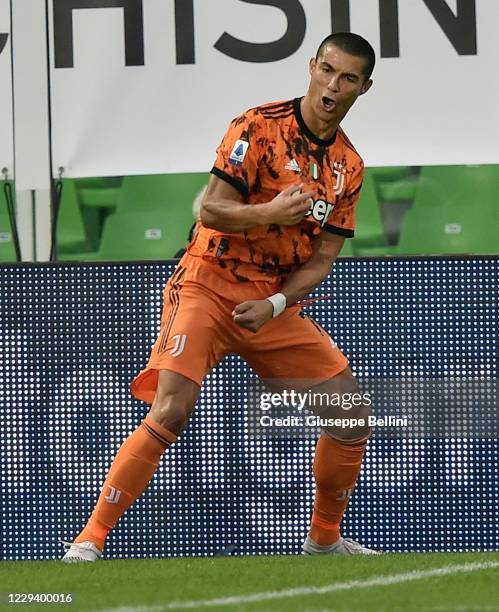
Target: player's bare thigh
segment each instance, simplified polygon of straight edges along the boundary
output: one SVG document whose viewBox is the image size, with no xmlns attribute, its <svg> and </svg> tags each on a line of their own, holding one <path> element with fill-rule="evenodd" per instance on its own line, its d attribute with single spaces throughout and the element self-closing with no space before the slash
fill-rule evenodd
<svg viewBox="0 0 499 612">
<path fill-rule="evenodd" d="M 345 427 L 336 426 L 324 428 L 329 435 L 335 439 L 349 441 L 356 440 L 369 435 L 370 428 L 367 424 L 368 416 L 372 415 L 372 406 L 364 400 L 358 383 L 348 365 L 342 372 L 328 380 L 312 388 L 311 393 L 320 393 L 337 397 L 341 401 L 328 403 L 327 407 L 323 405 L 309 406 L 310 409 L 322 418 L 335 419 L 349 419 L 351 423 L 360 422 L 365 424 Z M 355 405 L 351 400 L 353 394 L 357 394 Z"/>
<path fill-rule="evenodd" d="M 158 385 L 155 399 L 150 409 L 149 416 L 155 421 L 176 435 L 180 434 L 187 424 L 188 420 L 194 409 L 200 390 L 200 385 L 180 374 L 169 370 L 159 370 Z"/>
</svg>

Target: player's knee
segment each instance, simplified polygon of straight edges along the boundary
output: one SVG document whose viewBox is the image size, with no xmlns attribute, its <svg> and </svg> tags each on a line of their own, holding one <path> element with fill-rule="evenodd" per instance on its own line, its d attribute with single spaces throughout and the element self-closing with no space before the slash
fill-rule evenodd
<svg viewBox="0 0 499 612">
<path fill-rule="evenodd" d="M 331 438 L 348 443 L 369 438 L 371 430 L 368 418 L 373 414 L 371 400 L 368 394 L 362 393 L 358 383 L 348 366 L 343 372 L 316 388 L 316 390 L 326 392 L 329 397 L 334 397 L 335 401 L 330 403 L 326 403 L 326 407 L 315 405 L 314 412 L 319 413 L 321 417 L 328 417 L 321 429 Z"/>
<path fill-rule="evenodd" d="M 199 391 L 199 385 L 182 376 L 172 372 L 162 371 L 159 376 L 159 382 L 155 398 L 149 414 L 156 422 L 177 435 L 181 433 L 187 424 L 188 420 L 194 409 Z"/>
<path fill-rule="evenodd" d="M 373 413 L 371 404 L 363 402 L 354 409 L 349 411 L 341 410 L 341 412 L 335 411 L 328 421 L 332 424 L 323 427 L 322 429 L 325 434 L 338 441 L 342 442 L 350 443 L 367 439 L 371 434 L 371 427 L 369 423 L 369 418 Z"/>
</svg>

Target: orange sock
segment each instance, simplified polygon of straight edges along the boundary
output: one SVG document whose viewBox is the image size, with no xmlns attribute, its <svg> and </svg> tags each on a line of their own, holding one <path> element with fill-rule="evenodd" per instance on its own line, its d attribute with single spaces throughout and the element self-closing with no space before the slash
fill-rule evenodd
<svg viewBox="0 0 499 612">
<path fill-rule="evenodd" d="M 159 464 L 162 455 L 168 447 L 176 441 L 176 436 L 147 416 L 140 426 L 125 441 L 120 448 L 110 469 L 95 508 L 87 524 L 81 533 L 76 537 L 75 542 L 92 541 L 101 551 L 104 547 L 104 542 L 109 532 L 124 513 L 136 500 L 145 489 L 152 478 Z"/>
<path fill-rule="evenodd" d="M 314 462 L 314 474 L 316 482 L 316 494 L 309 536 L 316 544 L 324 546 L 333 544 L 340 538 L 340 524 L 357 480 L 359 474 L 366 445 L 366 438 L 354 444 L 345 444 L 322 434 L 317 444 Z"/>
</svg>

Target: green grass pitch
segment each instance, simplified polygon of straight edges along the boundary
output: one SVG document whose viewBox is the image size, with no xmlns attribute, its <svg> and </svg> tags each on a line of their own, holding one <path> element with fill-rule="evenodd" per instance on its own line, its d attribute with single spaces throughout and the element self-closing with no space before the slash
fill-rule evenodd
<svg viewBox="0 0 499 612">
<path fill-rule="evenodd" d="M 423 554 L 389 554 L 378 557 L 292 556 L 154 559 L 148 560 L 106 560 L 91 564 L 66 565 L 59 562 L 0 562 L 0 590 L 3 594 L 2 609 L 13 610 L 57 609 L 97 611 L 121 609 L 128 612 L 157 612 L 170 609 L 263 611 L 271 610 L 308 612 L 335 611 L 417 611 L 454 612 L 499 611 L 499 553 L 427 553 Z M 72 593 L 74 597 L 72 604 L 44 605 L 7 605 L 5 593 Z"/>
</svg>

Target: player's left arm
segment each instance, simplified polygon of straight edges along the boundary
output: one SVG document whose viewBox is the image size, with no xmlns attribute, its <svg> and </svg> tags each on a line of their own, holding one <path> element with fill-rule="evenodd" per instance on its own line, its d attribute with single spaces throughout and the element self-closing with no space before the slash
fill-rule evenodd
<svg viewBox="0 0 499 612">
<path fill-rule="evenodd" d="M 359 158 L 354 171 L 348 181 L 344 195 L 335 206 L 321 232 L 312 241 L 312 255 L 310 259 L 286 279 L 279 293 L 271 297 L 275 302 L 276 306 L 268 299 L 262 300 L 248 301 L 238 305 L 233 312 L 234 321 L 241 326 L 256 333 L 267 321 L 274 316 L 274 308 L 277 315 L 286 307 L 293 305 L 319 286 L 329 274 L 336 258 L 340 251 L 346 237 L 353 237 L 355 225 L 355 211 L 362 187 L 364 167 L 362 160 Z"/>
<path fill-rule="evenodd" d="M 312 256 L 308 261 L 287 278 L 280 290 L 280 291 L 286 298 L 286 306 L 291 306 L 302 299 L 319 286 L 330 273 L 333 265 L 345 241 L 345 237 L 337 234 L 323 231 L 312 240 Z"/>
<path fill-rule="evenodd" d="M 340 235 L 323 231 L 312 240 L 312 255 L 309 260 L 287 278 L 279 292 L 284 295 L 286 300 L 286 306 L 291 306 L 303 298 L 320 285 L 329 274 L 334 263 L 343 245 L 345 238 Z M 247 301 L 237 305 L 233 312 L 234 321 L 240 326 L 256 333 L 265 323 L 273 317 L 274 307 L 270 301 L 266 299 Z"/>
</svg>

